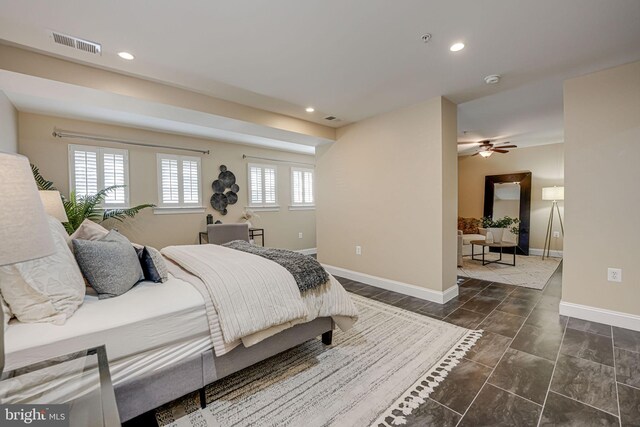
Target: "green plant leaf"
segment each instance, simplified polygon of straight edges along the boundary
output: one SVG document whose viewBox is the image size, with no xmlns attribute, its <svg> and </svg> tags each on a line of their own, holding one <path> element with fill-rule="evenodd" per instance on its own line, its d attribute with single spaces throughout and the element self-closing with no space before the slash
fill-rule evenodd
<svg viewBox="0 0 640 427">
<path fill-rule="evenodd" d="M 32 172 L 38 188 L 38 190 L 56 190 L 53 182 L 47 180 L 41 175 L 38 167 L 33 164 L 30 164 Z"/>
<path fill-rule="evenodd" d="M 102 221 L 113 219 L 120 221 L 122 221 L 128 217 L 131 218 L 135 217 L 140 211 L 147 208 L 152 208 L 156 206 L 152 204 L 142 204 L 137 206 L 129 208 L 104 209 Z"/>
</svg>

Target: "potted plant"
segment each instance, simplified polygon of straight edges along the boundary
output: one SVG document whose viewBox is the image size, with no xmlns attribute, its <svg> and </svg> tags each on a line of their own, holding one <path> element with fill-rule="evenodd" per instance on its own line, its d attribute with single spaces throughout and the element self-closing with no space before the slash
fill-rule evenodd
<svg viewBox="0 0 640 427">
<path fill-rule="evenodd" d="M 106 209 L 102 207 L 104 200 L 108 193 L 124 186 L 111 186 L 99 191 L 93 195 L 89 195 L 78 197 L 72 192 L 68 200 L 62 195 L 62 202 L 68 218 L 68 222 L 62 224 L 70 236 L 80 225 L 86 219 L 99 223 L 112 219 L 122 221 L 127 218 L 133 218 L 143 209 L 155 207 L 153 204 L 143 204 L 128 208 L 118 208 Z M 38 190 L 57 190 L 52 182 L 47 180 L 40 174 L 39 169 L 35 165 L 31 164 L 31 168 L 38 188 Z"/>
<path fill-rule="evenodd" d="M 502 242 L 504 230 L 508 228 L 510 232 L 517 236 L 518 236 L 519 232 L 519 226 L 520 220 L 517 218 L 512 218 L 508 216 L 503 217 L 495 220 L 490 216 L 488 217 L 484 217 L 481 219 L 483 228 L 485 228 L 490 231 L 493 237 L 493 241 L 496 243 Z"/>
</svg>

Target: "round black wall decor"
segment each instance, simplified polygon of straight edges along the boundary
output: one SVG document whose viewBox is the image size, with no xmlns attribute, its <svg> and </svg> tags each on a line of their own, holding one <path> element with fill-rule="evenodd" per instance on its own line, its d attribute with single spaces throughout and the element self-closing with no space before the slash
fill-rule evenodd
<svg viewBox="0 0 640 427">
<path fill-rule="evenodd" d="M 239 192 L 240 188 L 236 183 L 236 177 L 231 171 L 230 172 L 224 164 L 219 166 L 220 173 L 217 179 L 212 182 L 212 189 L 214 192 L 210 200 L 211 207 L 224 215 L 228 214 L 227 207 L 228 205 L 232 205 L 236 203 L 238 199 L 237 193 Z M 225 192 L 228 188 L 231 191 L 229 191 Z"/>
</svg>

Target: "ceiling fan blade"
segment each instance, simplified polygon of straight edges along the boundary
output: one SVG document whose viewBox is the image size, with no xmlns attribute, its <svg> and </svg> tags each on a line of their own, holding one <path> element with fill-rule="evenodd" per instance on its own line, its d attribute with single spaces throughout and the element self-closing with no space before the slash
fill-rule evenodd
<svg viewBox="0 0 640 427">
<path fill-rule="evenodd" d="M 499 153 L 508 153 L 509 151 L 510 150 L 497 149 L 495 148 L 491 150 L 491 151 Z"/>
<path fill-rule="evenodd" d="M 471 156 L 476 156 L 480 154 L 481 153 L 477 152 L 476 153 Z"/>
<path fill-rule="evenodd" d="M 497 146 L 497 148 L 502 148 L 500 149 L 507 148 L 517 148 L 517 145 L 499 145 L 501 146 Z"/>
</svg>

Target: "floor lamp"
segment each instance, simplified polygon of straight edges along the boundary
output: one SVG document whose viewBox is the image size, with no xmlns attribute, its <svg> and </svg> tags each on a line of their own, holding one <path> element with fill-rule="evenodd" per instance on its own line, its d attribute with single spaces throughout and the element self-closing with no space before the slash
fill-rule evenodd
<svg viewBox="0 0 640 427">
<path fill-rule="evenodd" d="M 545 250 L 546 252 L 546 257 L 549 258 L 550 247 L 553 229 L 554 211 L 557 211 L 563 237 L 564 237 L 564 230 L 561 216 L 558 205 L 558 201 L 564 200 L 564 187 L 559 187 L 555 186 L 553 187 L 544 187 L 542 190 L 542 200 L 548 201 L 552 201 L 545 242 L 542 255 L 542 259 L 545 260 Z"/>
</svg>

